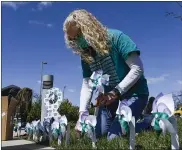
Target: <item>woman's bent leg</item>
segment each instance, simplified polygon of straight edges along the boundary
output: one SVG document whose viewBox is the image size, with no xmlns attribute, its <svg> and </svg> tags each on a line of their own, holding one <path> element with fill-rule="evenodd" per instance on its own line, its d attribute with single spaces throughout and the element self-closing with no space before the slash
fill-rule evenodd
<svg viewBox="0 0 182 150">
<path fill-rule="evenodd" d="M 132 114 L 135 118 L 136 122 L 137 121 L 142 113 L 142 111 L 143 111 L 145 107 L 147 102 L 148 96 L 144 96 L 140 97 L 133 97 L 127 100 L 130 101 L 130 105 L 128 102 L 128 105 L 131 109 L 132 110 Z M 120 124 L 117 119 L 118 118 L 115 118 L 109 130 L 107 139 L 110 140 L 121 135 L 122 135 L 121 130 Z M 149 127 L 151 123 L 147 122 L 142 123 L 144 122 L 141 123 L 136 123 L 135 129 L 137 134 L 138 132 L 142 131 L 141 130 Z"/>
</svg>

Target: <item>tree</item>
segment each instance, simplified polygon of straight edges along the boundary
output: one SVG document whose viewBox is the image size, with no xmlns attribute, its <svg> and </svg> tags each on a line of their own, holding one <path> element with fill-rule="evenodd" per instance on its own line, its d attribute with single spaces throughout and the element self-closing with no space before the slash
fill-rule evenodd
<svg viewBox="0 0 182 150">
<path fill-rule="evenodd" d="M 30 111 L 32 103 L 32 89 L 28 88 L 24 87 L 26 88 L 23 88 L 19 91 L 15 97 L 15 98 L 18 102 L 18 105 L 15 107 L 17 107 L 16 112 L 19 112 L 16 117 L 19 118 L 19 117 L 21 118 L 21 122 L 26 122 L 26 120 L 27 116 Z"/>
<path fill-rule="evenodd" d="M 36 102 L 41 103 L 41 98 L 39 94 L 35 93 L 33 93 L 33 95 L 32 102 Z"/>
<path fill-rule="evenodd" d="M 173 18 L 180 19 L 182 22 L 182 15 L 178 15 L 177 13 L 173 12 L 166 12 L 165 16 L 172 16 Z M 176 2 L 181 9 L 182 9 L 182 4 L 178 2 Z"/>
<path fill-rule="evenodd" d="M 69 122 L 73 123 L 73 127 L 74 125 L 78 120 L 79 116 L 79 107 L 77 106 L 73 106 L 71 102 L 67 99 L 65 99 L 61 104 L 58 109 L 59 114 L 61 115 L 65 115 L 67 117 L 68 121 Z M 91 115 L 95 114 L 94 113 L 95 108 L 91 107 L 90 109 L 89 107 L 89 114 Z"/>
<path fill-rule="evenodd" d="M 71 102 L 70 103 L 68 99 L 67 99 L 63 100 L 63 101 L 60 106 L 59 105 L 58 111 L 60 115 L 65 115 L 67 118 L 69 122 L 73 122 L 76 123 L 77 119 L 78 121 L 79 113 L 79 108 L 77 106 L 73 106 Z"/>
<path fill-rule="evenodd" d="M 33 105 L 32 106 L 29 113 L 28 114 L 26 121 L 29 122 L 31 122 L 36 119 L 40 119 L 41 117 L 41 103 L 39 102 L 35 102 L 31 104 Z"/>
</svg>

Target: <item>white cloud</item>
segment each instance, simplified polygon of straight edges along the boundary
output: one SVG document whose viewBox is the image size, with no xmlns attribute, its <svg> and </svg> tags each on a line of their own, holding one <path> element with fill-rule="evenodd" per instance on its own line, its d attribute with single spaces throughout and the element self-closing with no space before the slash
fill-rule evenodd
<svg viewBox="0 0 182 150">
<path fill-rule="evenodd" d="M 35 20 L 29 20 L 28 24 L 29 22 L 29 24 L 42 25 L 48 27 L 48 28 L 52 28 L 53 26 L 54 25 L 50 23 L 46 23 Z"/>
<path fill-rule="evenodd" d="M 169 76 L 168 74 L 164 74 L 158 77 L 148 77 L 147 79 L 147 83 L 150 84 L 155 84 L 159 82 L 161 82 L 167 79 L 165 78 Z"/>
<path fill-rule="evenodd" d="M 2 6 L 10 7 L 14 9 L 15 10 L 16 10 L 21 6 L 29 3 L 27 2 L 12 2 L 4 1 L 6 2 L 2 2 Z"/>
<path fill-rule="evenodd" d="M 42 82 L 39 80 L 36 82 L 39 84 Z"/>
<path fill-rule="evenodd" d="M 178 82 L 177 80 L 178 84 L 182 85 L 182 80 L 178 80 Z"/>
<path fill-rule="evenodd" d="M 69 92 L 74 93 L 76 91 L 73 89 L 68 89 Z"/>
<path fill-rule="evenodd" d="M 42 10 L 45 8 L 52 6 L 52 3 L 54 2 L 41 2 L 39 3 L 38 4 L 37 9 L 41 11 Z"/>
</svg>

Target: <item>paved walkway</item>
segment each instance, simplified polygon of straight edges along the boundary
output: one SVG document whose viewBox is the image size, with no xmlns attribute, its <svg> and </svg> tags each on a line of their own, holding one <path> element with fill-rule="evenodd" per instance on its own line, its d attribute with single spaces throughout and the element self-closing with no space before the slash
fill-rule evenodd
<svg viewBox="0 0 182 150">
<path fill-rule="evenodd" d="M 16 140 L 2 141 L 2 150 L 52 150 L 55 148 L 48 147 L 41 145 L 39 145 L 31 141 L 25 140 L 17 140 L 19 139 Z"/>
</svg>

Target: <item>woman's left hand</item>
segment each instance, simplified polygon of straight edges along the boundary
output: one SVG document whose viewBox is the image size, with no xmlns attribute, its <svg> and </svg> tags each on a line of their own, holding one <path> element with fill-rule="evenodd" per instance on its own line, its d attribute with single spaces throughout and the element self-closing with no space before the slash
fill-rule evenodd
<svg viewBox="0 0 182 150">
<path fill-rule="evenodd" d="M 110 93 L 101 94 L 97 97 L 96 102 L 97 100 L 97 106 L 103 106 L 103 105 L 107 106 L 114 102 L 114 101 L 119 100 L 119 98 L 115 92 L 108 92 Z"/>
</svg>

